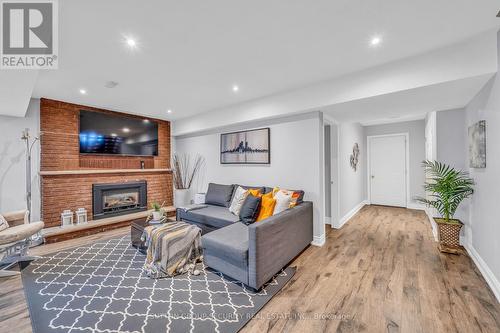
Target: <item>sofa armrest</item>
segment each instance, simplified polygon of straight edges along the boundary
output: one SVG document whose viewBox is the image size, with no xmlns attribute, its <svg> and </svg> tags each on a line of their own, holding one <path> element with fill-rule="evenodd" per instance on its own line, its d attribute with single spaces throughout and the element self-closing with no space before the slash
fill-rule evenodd
<svg viewBox="0 0 500 333">
<path fill-rule="evenodd" d="M 299 205 L 262 221 L 254 223 L 249 226 L 249 252 L 248 256 L 249 264 L 249 286 L 258 289 L 284 267 L 312 242 L 313 238 L 313 206 L 311 202 L 304 202 Z"/>
<path fill-rule="evenodd" d="M 2 215 L 6 220 L 9 224 L 9 226 L 15 226 L 29 223 L 28 216 L 28 211 L 26 210 L 19 210 L 21 211 L 16 211 L 2 214 Z"/>
</svg>

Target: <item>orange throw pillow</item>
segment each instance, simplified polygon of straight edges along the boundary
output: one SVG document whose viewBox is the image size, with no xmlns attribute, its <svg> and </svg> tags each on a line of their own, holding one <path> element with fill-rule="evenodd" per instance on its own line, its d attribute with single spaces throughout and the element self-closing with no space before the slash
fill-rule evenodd
<svg viewBox="0 0 500 333">
<path fill-rule="evenodd" d="M 250 189 L 248 190 L 250 194 L 256 197 L 260 197 L 262 196 L 261 191 L 260 189 Z"/>
<path fill-rule="evenodd" d="M 272 196 L 272 192 L 270 192 L 271 195 L 262 195 L 261 207 L 259 213 L 258 218 L 257 216 L 256 222 L 261 221 L 267 218 L 272 216 L 273 214 L 276 203 L 276 201 Z"/>
</svg>

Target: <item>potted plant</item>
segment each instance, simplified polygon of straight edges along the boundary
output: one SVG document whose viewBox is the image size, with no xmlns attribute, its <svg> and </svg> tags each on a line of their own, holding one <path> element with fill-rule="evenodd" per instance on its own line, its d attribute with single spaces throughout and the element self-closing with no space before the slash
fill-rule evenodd
<svg viewBox="0 0 500 333">
<path fill-rule="evenodd" d="M 439 213 L 441 217 L 435 217 L 434 220 L 438 227 L 440 247 L 441 252 L 454 253 L 459 253 L 459 241 L 460 231 L 463 225 L 460 220 L 452 218 L 461 202 L 473 194 L 474 181 L 470 178 L 466 172 L 457 170 L 443 163 L 435 161 L 424 161 L 423 166 L 425 169 L 427 177 L 424 188 L 428 194 L 429 198 L 417 198 L 418 201 L 423 203 L 430 207 L 434 207 Z"/>
<path fill-rule="evenodd" d="M 152 214 L 153 218 L 153 220 L 157 221 L 161 219 L 163 214 L 162 213 L 162 207 L 159 203 L 155 202 L 154 201 L 151 205 L 151 207 L 153 210 Z"/>
<path fill-rule="evenodd" d="M 174 207 L 182 207 L 189 204 L 189 190 L 192 184 L 194 178 L 203 165 L 204 161 L 203 157 L 197 154 L 192 161 L 191 155 L 185 154 L 174 154 L 173 159 L 173 178 L 175 190 L 174 197 Z"/>
</svg>

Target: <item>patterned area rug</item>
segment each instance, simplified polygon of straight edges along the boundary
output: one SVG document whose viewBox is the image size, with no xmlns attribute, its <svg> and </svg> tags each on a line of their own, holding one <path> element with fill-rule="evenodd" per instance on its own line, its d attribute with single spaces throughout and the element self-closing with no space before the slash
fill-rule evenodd
<svg viewBox="0 0 500 333">
<path fill-rule="evenodd" d="M 32 263 L 22 271 L 23 283 L 28 303 L 34 333 L 52 333 L 75 332 L 83 333 L 120 332 L 130 333 L 163 332 L 237 332 L 288 282 L 295 272 L 295 268 L 288 267 L 270 281 L 260 292 L 256 293 L 242 284 L 199 265 L 202 273 L 197 276 L 187 274 L 175 277 L 155 280 L 146 276 L 143 270 L 145 256 L 130 246 L 130 237 L 126 237 L 106 240 L 85 246 L 67 250 L 48 255 Z"/>
</svg>

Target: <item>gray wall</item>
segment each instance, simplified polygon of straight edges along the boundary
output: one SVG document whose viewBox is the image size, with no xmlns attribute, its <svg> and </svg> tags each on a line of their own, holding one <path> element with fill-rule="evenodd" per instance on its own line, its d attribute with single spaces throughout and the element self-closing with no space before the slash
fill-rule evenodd
<svg viewBox="0 0 500 333">
<path fill-rule="evenodd" d="M 256 185 L 273 187 L 277 186 L 290 189 L 301 189 L 305 191 L 305 199 L 314 202 L 314 231 L 315 241 L 324 237 L 323 178 L 322 172 L 323 166 L 323 124 L 319 112 L 307 116 L 291 117 L 284 119 L 268 120 L 263 123 L 252 123 L 222 130 L 214 129 L 212 133 L 203 133 L 175 138 L 173 148 L 176 153 L 187 153 L 193 156 L 199 154 L 205 158 L 205 166 L 191 188 L 191 196 L 196 192 L 205 192 L 209 182 L 228 184 Z M 220 133 L 260 127 L 271 127 L 271 165 L 224 165 L 220 163 Z"/>
<path fill-rule="evenodd" d="M 343 123 L 338 126 L 339 134 L 339 152 L 338 157 L 339 159 L 340 209 L 339 213 L 340 219 L 361 203 L 366 200 L 365 190 L 366 180 L 366 164 L 364 156 L 366 156 L 366 147 L 364 137 L 364 128 L 358 123 Z M 350 165 L 350 157 L 355 143 L 358 143 L 360 151 L 359 162 L 357 171 L 353 170 Z"/>
<path fill-rule="evenodd" d="M 415 205 L 414 196 L 425 196 L 423 186 L 425 179 L 425 173 L 420 163 L 425 159 L 425 120 L 417 120 L 415 121 L 411 121 L 387 124 L 379 125 L 365 126 L 364 132 L 365 136 L 364 141 L 366 145 L 367 140 L 367 136 L 403 133 L 409 133 L 409 186 L 410 198 L 409 202 L 411 205 Z M 364 157 L 365 165 L 367 160 L 366 153 Z"/>
<path fill-rule="evenodd" d="M 500 190 L 500 78 L 497 73 L 465 108 L 465 123 L 466 127 L 470 126 L 480 120 L 486 120 L 486 168 L 480 169 L 468 168 L 470 173 L 476 184 L 475 192 L 470 201 L 470 219 L 467 226 L 467 246 L 481 258 L 484 263 L 482 271 L 500 301 L 500 231 L 499 214 Z M 468 149 L 464 146 L 465 156 L 465 165 L 468 166 Z M 499 68 L 500 66 L 500 32 L 497 37 L 499 49 Z"/>
<path fill-rule="evenodd" d="M 39 99 L 31 99 L 26 116 L 24 118 L 0 116 L 0 212 L 7 212 L 26 208 L 25 189 L 26 184 L 25 179 L 25 143 L 21 138 L 22 132 L 25 128 L 29 128 L 32 135 L 39 136 Z M 40 216 L 40 189 L 39 185 L 40 181 L 39 176 L 39 144 L 35 143 L 32 155 L 33 160 L 32 167 L 32 219 L 37 220 Z"/>
</svg>

